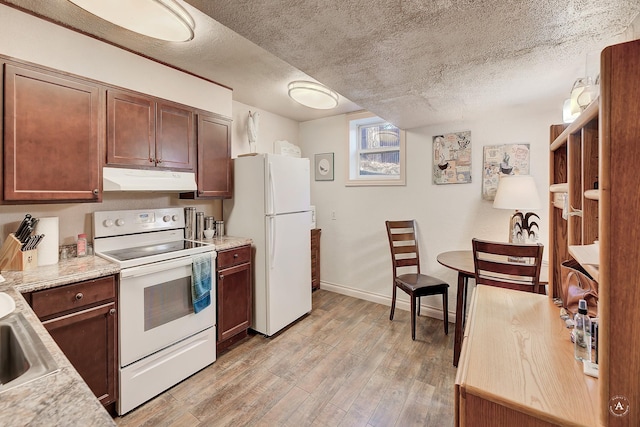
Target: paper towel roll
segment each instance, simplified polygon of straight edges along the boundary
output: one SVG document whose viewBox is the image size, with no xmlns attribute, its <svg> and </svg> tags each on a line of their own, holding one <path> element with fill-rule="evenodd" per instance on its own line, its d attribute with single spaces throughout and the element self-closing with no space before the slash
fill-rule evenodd
<svg viewBox="0 0 640 427">
<path fill-rule="evenodd" d="M 41 242 L 37 246 L 38 265 L 41 266 L 54 264 L 58 263 L 59 257 L 59 221 L 58 217 L 41 217 L 36 226 L 35 234 L 44 234 L 45 236 Z"/>
</svg>

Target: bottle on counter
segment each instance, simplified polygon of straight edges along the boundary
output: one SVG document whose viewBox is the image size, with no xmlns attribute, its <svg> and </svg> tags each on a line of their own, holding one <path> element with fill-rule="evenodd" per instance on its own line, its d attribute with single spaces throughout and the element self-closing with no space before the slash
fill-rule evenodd
<svg viewBox="0 0 640 427">
<path fill-rule="evenodd" d="M 587 314 L 587 305 L 586 300 L 582 299 L 579 302 L 578 312 L 574 318 L 574 355 L 577 360 L 591 362 L 591 348 L 592 344 L 591 339 L 591 321 Z"/>
<path fill-rule="evenodd" d="M 87 255 L 87 239 L 86 234 L 82 233 L 78 235 L 77 242 L 77 247 L 76 254 L 77 252 L 77 257 L 83 257 Z"/>
</svg>

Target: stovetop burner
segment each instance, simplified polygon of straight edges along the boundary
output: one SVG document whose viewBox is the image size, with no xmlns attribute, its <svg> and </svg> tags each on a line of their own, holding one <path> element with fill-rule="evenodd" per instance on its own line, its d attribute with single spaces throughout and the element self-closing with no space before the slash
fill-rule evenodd
<svg viewBox="0 0 640 427">
<path fill-rule="evenodd" d="M 104 255 L 119 261 L 125 261 L 143 258 L 155 255 L 166 254 L 183 250 L 204 247 L 209 245 L 193 241 L 184 240 L 178 241 L 127 248 L 103 252 Z"/>
</svg>

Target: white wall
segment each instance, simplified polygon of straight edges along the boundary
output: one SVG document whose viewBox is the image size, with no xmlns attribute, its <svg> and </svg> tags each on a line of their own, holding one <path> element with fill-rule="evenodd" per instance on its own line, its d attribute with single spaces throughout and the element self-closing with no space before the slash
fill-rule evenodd
<svg viewBox="0 0 640 427">
<path fill-rule="evenodd" d="M 274 153 L 273 144 L 276 140 L 286 140 L 295 145 L 299 145 L 299 122 L 235 101 L 233 101 L 233 108 L 232 158 L 250 152 L 247 134 L 247 123 L 249 111 L 259 113 L 259 121 L 258 136 L 256 146 L 256 152 L 261 153 Z"/>
<path fill-rule="evenodd" d="M 347 118 L 343 115 L 301 123 L 301 138 L 304 156 L 313 159 L 315 153 L 335 152 L 335 181 L 315 181 L 311 178 L 311 196 L 317 210 L 317 227 L 322 229 L 321 240 L 321 287 L 382 303 L 390 304 L 392 274 L 389 250 L 384 221 L 388 219 L 416 219 L 419 227 L 422 267 L 426 273 L 445 279 L 451 285 L 449 303 L 450 316 L 454 314 L 457 277 L 455 273 L 436 262 L 437 253 L 452 250 L 471 249 L 471 238 L 476 237 L 499 240 L 508 240 L 508 223 L 511 212 L 493 209 L 491 202 L 481 200 L 481 183 L 483 146 L 513 143 L 529 143 L 531 151 L 531 173 L 535 178 L 543 205 L 548 198 L 548 169 L 549 125 L 561 122 L 561 101 L 548 101 L 546 106 L 524 106 L 487 113 L 481 120 L 450 123 L 407 131 L 407 185 L 397 187 L 345 187 L 347 132 Z M 431 177 L 432 136 L 439 134 L 470 129 L 472 142 L 472 184 L 434 185 Z M 548 210 L 544 208 L 535 212 L 540 216 L 541 242 L 548 248 Z M 439 298 L 423 299 L 423 304 L 440 311 L 441 303 Z M 409 301 L 401 291 L 398 298 Z M 428 309 L 430 314 L 441 315 Z M 330 218 L 335 211 L 335 220 Z"/>
</svg>

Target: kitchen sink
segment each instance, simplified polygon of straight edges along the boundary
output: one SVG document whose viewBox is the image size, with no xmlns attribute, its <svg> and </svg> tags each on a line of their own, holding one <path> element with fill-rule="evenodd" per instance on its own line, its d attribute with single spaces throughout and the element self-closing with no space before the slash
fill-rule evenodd
<svg viewBox="0 0 640 427">
<path fill-rule="evenodd" d="M 0 319 L 0 393 L 56 372 L 60 369 L 42 341 L 22 313 L 14 313 Z"/>
</svg>

